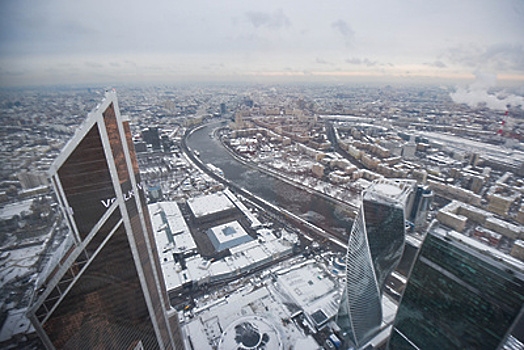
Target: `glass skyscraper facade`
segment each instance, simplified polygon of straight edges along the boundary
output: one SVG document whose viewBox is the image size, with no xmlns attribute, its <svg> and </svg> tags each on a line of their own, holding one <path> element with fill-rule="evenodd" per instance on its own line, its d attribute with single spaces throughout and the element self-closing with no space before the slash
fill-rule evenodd
<svg viewBox="0 0 524 350">
<path fill-rule="evenodd" d="M 39 281 L 29 316 L 36 330 L 48 348 L 73 349 L 169 349 L 182 348 L 176 315 L 170 307 L 160 267 L 144 193 L 141 187 L 138 167 L 128 122 L 121 119 L 115 92 L 109 91 L 101 104 L 87 119 L 50 168 L 51 179 L 71 231 L 70 244 L 56 260 L 54 265 Z"/>
<path fill-rule="evenodd" d="M 346 273 L 346 284 L 337 316 L 337 323 L 345 335 L 345 339 L 349 346 L 361 347 L 380 330 L 382 321 L 382 307 L 381 302 L 385 281 L 398 264 L 402 255 L 405 239 L 405 206 L 415 185 L 415 181 L 382 179 L 374 182 L 363 194 L 363 202 L 350 234 L 346 259 L 347 264 Z"/>
<path fill-rule="evenodd" d="M 409 214 L 408 220 L 417 228 L 423 227 L 427 222 L 427 215 L 430 208 L 429 208 L 433 198 L 433 194 L 429 186 L 422 186 L 418 185 L 414 193 L 413 200 L 413 204 Z"/>
<path fill-rule="evenodd" d="M 390 350 L 407 349 L 489 349 L 505 348 L 502 344 L 520 341 L 522 346 L 524 339 L 515 339 L 511 334 L 518 327 L 522 328 L 522 315 L 524 311 L 524 286 L 523 263 L 516 260 L 463 235 L 433 224 L 426 237 L 413 267 L 397 314 L 389 344 Z"/>
</svg>

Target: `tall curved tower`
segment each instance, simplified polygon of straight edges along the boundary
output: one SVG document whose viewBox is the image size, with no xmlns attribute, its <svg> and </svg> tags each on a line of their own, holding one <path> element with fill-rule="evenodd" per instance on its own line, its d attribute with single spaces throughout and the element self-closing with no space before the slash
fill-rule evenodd
<svg viewBox="0 0 524 350">
<path fill-rule="evenodd" d="M 385 281 L 398 264 L 402 255 L 405 239 L 405 217 L 406 205 L 409 205 L 411 194 L 416 182 L 411 180 L 378 179 L 363 193 L 363 202 L 350 234 L 346 259 L 347 264 L 346 273 L 346 284 L 337 316 L 337 323 L 345 334 L 349 345 L 360 347 L 373 337 L 380 329 L 382 318 L 382 312 L 381 299 Z"/>
</svg>

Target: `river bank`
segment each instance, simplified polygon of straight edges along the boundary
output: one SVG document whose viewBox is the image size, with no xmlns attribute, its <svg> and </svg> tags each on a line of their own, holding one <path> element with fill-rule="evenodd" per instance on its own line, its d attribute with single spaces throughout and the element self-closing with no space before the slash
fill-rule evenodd
<svg viewBox="0 0 524 350">
<path fill-rule="evenodd" d="M 359 208 L 353 204 L 343 201 L 338 198 L 330 196 L 314 188 L 307 186 L 300 182 L 268 167 L 262 166 L 251 161 L 244 159 L 237 154 L 226 144 L 222 138 L 217 135 L 218 131 L 226 128 L 225 126 L 214 130 L 213 132 L 215 137 L 219 140 L 221 144 L 228 153 L 239 162 L 250 168 L 255 169 L 289 184 L 309 193 L 310 194 L 318 196 L 337 205 L 348 207 L 346 212 L 353 220 L 356 216 Z"/>
<path fill-rule="evenodd" d="M 328 241 L 335 246 L 337 250 L 345 251 L 347 248 L 347 238 L 336 233 L 322 228 L 289 211 L 274 204 L 254 194 L 248 190 L 233 183 L 228 179 L 217 174 L 204 163 L 200 158 L 195 155 L 194 151 L 189 148 L 184 141 L 182 144 L 182 148 L 189 162 L 195 167 L 199 168 L 214 179 L 235 190 L 239 194 L 243 196 L 254 204 L 265 209 L 265 210 L 282 216 L 287 220 L 291 222 L 303 231 L 304 238 L 312 242 L 314 238 L 304 234 L 306 232 L 318 237 L 324 242 Z M 190 135 L 199 128 L 195 128 L 187 133 L 186 138 Z"/>
<path fill-rule="evenodd" d="M 354 210 L 345 203 L 344 204 L 300 187 L 293 183 L 289 183 L 289 179 L 283 179 L 275 173 L 269 173 L 253 165 L 242 162 L 231 154 L 220 142 L 218 138 L 212 132 L 225 124 L 213 123 L 197 127 L 193 130 L 187 130 L 186 135 L 182 143 L 191 149 L 190 155 L 209 172 L 221 182 L 225 180 L 234 186 L 244 189 L 259 198 L 301 218 L 328 232 L 332 233 L 331 237 L 336 237 L 342 242 L 347 243 L 347 234 L 351 229 L 353 222 L 350 212 Z M 207 169 L 208 163 L 221 169 L 221 178 Z M 194 154 L 199 154 L 198 158 Z"/>
</svg>

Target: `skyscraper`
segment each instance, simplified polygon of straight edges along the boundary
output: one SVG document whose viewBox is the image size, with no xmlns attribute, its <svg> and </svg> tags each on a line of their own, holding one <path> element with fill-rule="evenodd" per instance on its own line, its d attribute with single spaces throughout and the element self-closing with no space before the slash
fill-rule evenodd
<svg viewBox="0 0 524 350">
<path fill-rule="evenodd" d="M 390 350 L 405 349 L 520 349 L 524 347 L 524 264 L 517 260 L 466 236 L 439 226 L 435 221 L 430 228 L 413 267 L 398 310 L 389 344 Z"/>
<path fill-rule="evenodd" d="M 380 330 L 382 319 L 382 308 L 381 301 L 385 280 L 395 268 L 401 257 L 405 240 L 405 208 L 416 182 L 412 180 L 401 180 L 381 179 L 373 182 L 363 195 L 363 202 L 350 234 L 346 259 L 347 264 L 346 273 L 346 284 L 337 316 L 337 322 L 350 346 L 361 347 Z"/>
<path fill-rule="evenodd" d="M 420 186 L 420 185 L 416 188 L 412 207 L 409 214 L 409 221 L 417 228 L 423 227 L 427 222 L 427 216 L 429 209 L 431 203 L 433 198 L 433 194 L 429 186 Z"/>
<path fill-rule="evenodd" d="M 148 128 L 143 130 L 142 133 L 142 137 L 145 142 L 152 145 L 153 150 L 157 150 L 161 148 L 161 144 L 160 139 L 158 127 L 150 127 Z"/>
<path fill-rule="evenodd" d="M 178 328 L 176 313 L 170 308 L 154 242 L 150 220 L 140 179 L 128 121 L 122 123 L 115 91 L 107 91 L 103 102 L 91 113 L 70 142 L 65 147 L 50 168 L 50 177 L 71 232 L 63 253 L 56 257 L 55 263 L 39 281 L 29 316 L 36 330 L 47 348 L 162 349 L 174 349 Z"/>
</svg>

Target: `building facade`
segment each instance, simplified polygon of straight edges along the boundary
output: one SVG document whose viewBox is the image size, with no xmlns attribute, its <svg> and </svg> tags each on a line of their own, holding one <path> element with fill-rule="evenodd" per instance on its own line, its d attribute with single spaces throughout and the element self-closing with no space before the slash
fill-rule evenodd
<svg viewBox="0 0 524 350">
<path fill-rule="evenodd" d="M 381 330 L 382 318 L 382 306 L 381 302 L 385 281 L 398 264 L 402 255 L 405 239 L 405 210 L 406 204 L 411 198 L 415 182 L 411 180 L 399 180 L 381 179 L 373 182 L 363 195 L 363 202 L 350 234 L 346 259 L 347 264 L 346 273 L 346 284 L 336 321 L 344 334 L 345 341 L 350 345 L 358 348 L 362 346 Z"/>
<path fill-rule="evenodd" d="M 412 270 L 400 304 L 389 343 L 389 349 L 519 349 L 524 347 L 524 264 L 473 239 L 439 226 L 433 223 L 424 241 Z M 521 344 L 512 348 L 510 344 Z"/>
<path fill-rule="evenodd" d="M 66 146 L 50 168 L 50 177 L 70 230 L 69 244 L 55 260 L 47 274 L 39 279 L 36 292 L 28 315 L 47 348 L 73 349 L 86 348 L 115 349 L 175 349 L 178 338 L 178 324 L 176 313 L 170 307 L 155 245 L 144 192 L 140 183 L 139 172 L 128 122 L 122 122 L 115 91 L 108 91 L 102 103 L 91 113 L 70 142 Z"/>
</svg>

